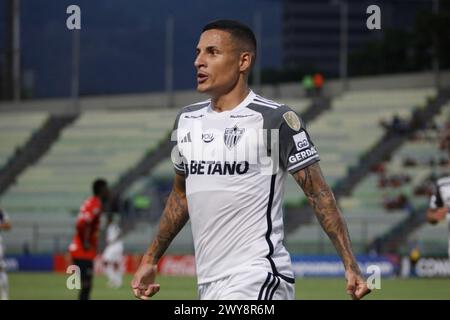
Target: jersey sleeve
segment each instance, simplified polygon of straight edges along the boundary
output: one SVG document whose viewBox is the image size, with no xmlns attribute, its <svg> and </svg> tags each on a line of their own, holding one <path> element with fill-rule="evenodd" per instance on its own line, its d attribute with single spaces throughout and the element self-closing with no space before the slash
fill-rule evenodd
<svg viewBox="0 0 450 320">
<path fill-rule="evenodd" d="M 306 129 L 305 125 L 296 112 L 287 107 L 286 106 L 283 111 L 282 118 L 280 122 L 279 133 L 279 141 L 280 163 L 289 173 L 293 174 L 298 171 L 305 168 L 314 163 L 320 160 L 319 155 Z"/>
<path fill-rule="evenodd" d="M 171 135 L 171 158 L 174 168 L 174 169 L 177 174 L 185 175 L 185 173 L 183 157 L 179 149 L 178 144 L 178 126 L 181 113 L 181 111 L 177 116 L 175 121 Z"/>
</svg>

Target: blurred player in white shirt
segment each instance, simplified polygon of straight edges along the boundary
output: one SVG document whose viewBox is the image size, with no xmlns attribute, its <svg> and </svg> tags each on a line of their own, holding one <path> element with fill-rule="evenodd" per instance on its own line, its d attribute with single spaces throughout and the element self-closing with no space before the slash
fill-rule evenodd
<svg viewBox="0 0 450 320">
<path fill-rule="evenodd" d="M 102 256 L 104 271 L 108 279 L 108 285 L 114 288 L 120 288 L 122 285 L 124 269 L 123 262 L 123 242 L 121 236 L 122 236 L 120 228 L 117 223 L 113 222 L 113 216 L 109 216 L 108 221 L 106 233 L 106 241 L 107 245 L 104 251 Z"/>
<path fill-rule="evenodd" d="M 438 179 L 436 183 L 436 189 L 430 200 L 429 208 L 427 212 L 427 219 L 430 224 L 435 224 L 441 221 L 446 220 L 448 225 L 449 230 L 448 249 L 448 255 L 450 260 L 450 210 L 449 212 L 450 204 L 450 175 L 448 175 Z"/>
<path fill-rule="evenodd" d="M 8 300 L 9 296 L 8 280 L 6 270 L 6 264 L 4 260 L 4 249 L 3 242 L 1 234 L 4 231 L 10 230 L 11 226 L 10 220 L 8 216 L 5 211 L 0 208 L 0 300 Z"/>
</svg>

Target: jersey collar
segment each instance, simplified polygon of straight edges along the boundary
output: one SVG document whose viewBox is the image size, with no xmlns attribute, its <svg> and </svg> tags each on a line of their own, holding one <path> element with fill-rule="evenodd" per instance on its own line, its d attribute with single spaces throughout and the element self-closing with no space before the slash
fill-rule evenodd
<svg viewBox="0 0 450 320">
<path fill-rule="evenodd" d="M 223 115 L 221 114 L 228 115 L 249 105 L 253 100 L 256 96 L 256 94 L 250 89 L 249 93 L 248 94 L 244 100 L 237 105 L 237 106 L 230 110 L 219 112 L 218 112 L 214 110 L 212 104 L 212 100 L 210 103 L 208 107 L 208 112 L 214 115 Z"/>
</svg>

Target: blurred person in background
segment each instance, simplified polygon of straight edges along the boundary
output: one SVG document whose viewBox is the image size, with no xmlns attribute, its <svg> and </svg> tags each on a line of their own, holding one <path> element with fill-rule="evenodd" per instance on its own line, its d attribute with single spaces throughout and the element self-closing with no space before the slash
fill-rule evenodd
<svg viewBox="0 0 450 320">
<path fill-rule="evenodd" d="M 447 151 L 448 154 L 450 154 L 450 120 L 448 120 L 443 126 L 439 133 L 439 146 L 440 150 Z"/>
<path fill-rule="evenodd" d="M 0 300 L 8 300 L 9 296 L 8 279 L 6 271 L 6 264 L 4 258 L 4 249 L 3 242 L 1 234 L 3 231 L 7 231 L 11 229 L 11 223 L 9 218 L 7 214 L 4 210 L 0 208 Z"/>
<path fill-rule="evenodd" d="M 432 224 L 436 224 L 442 221 L 446 220 L 449 229 L 448 250 L 448 255 L 450 259 L 450 214 L 449 210 L 450 206 L 450 174 L 437 179 L 436 184 L 435 193 L 431 196 L 430 201 L 429 208 L 426 214 L 427 221 Z"/>
<path fill-rule="evenodd" d="M 113 288 L 119 288 L 122 286 L 122 282 L 124 270 L 123 261 L 123 254 L 124 248 L 122 238 L 122 233 L 118 223 L 115 223 L 113 215 L 109 215 L 108 218 L 106 233 L 106 246 L 102 256 L 104 271 L 108 279 L 108 285 Z"/>
<path fill-rule="evenodd" d="M 92 285 L 94 261 L 97 254 L 100 223 L 101 216 L 104 206 L 109 198 L 109 188 L 106 180 L 102 179 L 96 179 L 92 185 L 92 196 L 85 200 L 80 209 L 76 222 L 76 231 L 72 241 L 69 247 L 69 251 L 73 263 L 80 268 L 81 276 L 81 288 L 79 296 L 80 300 L 89 300 Z"/>
<path fill-rule="evenodd" d="M 322 91 L 324 84 L 324 76 L 320 73 L 315 73 L 313 77 L 313 81 L 315 90 L 315 94 L 317 97 L 322 95 Z"/>
<path fill-rule="evenodd" d="M 313 77 L 310 75 L 305 75 L 302 80 L 302 86 L 306 94 L 306 97 L 311 97 L 314 88 L 314 84 Z"/>
</svg>

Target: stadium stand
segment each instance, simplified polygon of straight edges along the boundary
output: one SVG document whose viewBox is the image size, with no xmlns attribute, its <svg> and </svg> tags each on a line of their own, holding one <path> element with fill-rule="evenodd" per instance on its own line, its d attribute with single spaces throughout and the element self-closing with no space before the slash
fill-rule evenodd
<svg viewBox="0 0 450 320">
<path fill-rule="evenodd" d="M 428 88 L 419 89 L 385 90 L 375 91 L 351 92 L 333 101 L 333 109 L 325 112 L 308 126 L 309 130 L 324 161 L 323 170 L 328 181 L 332 184 L 347 174 L 348 167 L 357 163 L 360 156 L 383 136 L 384 130 L 379 124 L 380 120 L 390 118 L 397 114 L 406 119 L 410 117 L 412 111 L 415 107 L 425 105 L 428 97 L 436 94 L 435 90 Z M 349 212 L 347 216 L 357 243 L 362 251 L 365 244 L 401 220 L 402 215 L 392 215 L 386 218 L 383 209 L 378 208 L 373 216 L 362 221 L 359 212 L 360 208 L 354 205 L 354 211 Z M 320 235 L 320 240 L 324 236 L 317 222 L 312 225 L 300 228 L 298 232 L 288 237 L 288 245 L 301 243 L 306 244 Z M 302 192 L 293 179 L 289 178 L 286 185 L 285 206 L 295 206 L 305 200 Z M 152 173 L 151 177 L 172 177 L 170 161 L 166 162 Z M 291 106 L 300 113 L 307 111 L 305 101 L 292 99 L 280 101 Z M 149 176 L 141 179 L 128 190 L 128 195 L 136 193 L 140 186 L 148 185 Z M 354 132 L 363 133 L 355 136 Z M 370 194 L 365 198 L 371 198 Z M 309 248 L 303 248 L 303 252 Z M 311 248 L 312 252 L 317 248 Z M 311 234 L 315 235 L 311 239 Z M 317 244 L 316 239 L 313 243 Z"/>
<path fill-rule="evenodd" d="M 365 221 L 367 217 L 381 221 L 383 226 L 377 227 L 377 233 L 367 236 L 365 240 L 372 242 L 376 239 L 383 240 L 383 235 L 392 233 L 395 237 L 394 245 L 401 245 L 402 232 L 406 232 L 405 239 L 413 240 L 418 239 L 422 242 L 427 242 L 428 226 L 424 226 L 416 233 L 412 231 L 424 222 L 424 214 L 428 204 L 429 194 L 417 194 L 418 187 L 430 178 L 448 170 L 448 166 L 439 166 L 439 160 L 448 156 L 448 152 L 438 148 L 437 132 L 435 126 L 441 127 L 448 117 L 450 104 L 442 107 L 442 112 L 433 118 L 433 124 L 415 134 L 397 150 L 392 154 L 388 162 L 383 165 L 382 172 L 371 173 L 358 184 L 351 196 L 341 198 L 340 203 L 347 218 Z M 441 235 L 441 242 L 448 238 L 442 234 L 445 229 L 441 227 L 434 230 Z M 349 223 L 350 234 L 358 236 L 358 231 L 354 231 L 353 224 Z M 407 159 L 414 159 L 418 165 L 405 165 Z M 379 243 L 379 248 L 371 248 L 381 250 L 395 250 L 391 247 L 383 249 L 383 243 Z M 412 224 L 409 228 L 399 228 L 405 224 Z M 403 250 L 407 250 L 407 241 L 404 242 Z M 420 230 L 425 229 L 423 236 Z M 432 234 L 434 240 L 437 234 Z M 374 228 L 377 224 L 371 224 Z"/>
<path fill-rule="evenodd" d="M 450 122 L 450 103 L 447 104 L 441 113 L 435 117 L 434 122 L 436 129 L 425 131 L 421 139 L 417 141 L 410 143 L 410 150 L 404 150 L 400 155 L 401 159 L 409 158 L 413 158 L 417 160 L 418 166 L 406 169 L 410 171 L 414 170 L 420 178 L 430 176 L 436 177 L 441 174 L 450 173 L 450 155 L 448 150 L 443 150 L 440 145 L 439 136 L 439 130 L 445 128 Z M 425 222 L 422 225 L 408 235 L 408 242 L 418 242 L 422 254 L 435 255 L 446 255 L 448 248 L 448 242 L 449 232 L 447 223 L 440 223 L 436 225 L 431 225 Z M 416 197 L 415 199 L 419 198 L 423 205 L 423 216 L 425 213 L 425 209 L 429 203 L 429 196 Z M 447 159 L 447 164 L 445 165 L 441 159 Z M 401 250 L 406 251 L 407 247 L 404 246 Z"/>
<path fill-rule="evenodd" d="M 60 139 L 42 159 L 34 166 L 27 169 L 20 177 L 17 183 L 2 196 L 3 204 L 13 213 L 45 213 L 65 214 L 78 209 L 81 202 L 90 192 L 89 186 L 93 177 L 102 176 L 109 180 L 112 185 L 119 177 L 121 173 L 134 164 L 145 151 L 156 147 L 159 140 L 167 134 L 171 127 L 176 111 L 170 110 L 161 110 L 150 112 L 114 112 L 100 111 L 83 113 L 74 125 L 64 131 Z"/>
<path fill-rule="evenodd" d="M 32 133 L 28 139 L 22 144 L 16 148 L 16 152 L 10 156 L 7 163 L 0 169 L 0 194 L 4 193 L 11 185 L 15 183 L 17 179 L 28 167 L 32 165 L 47 152 L 54 142 L 58 140 L 60 133 L 76 119 L 78 115 L 75 113 L 69 113 L 67 114 L 50 114 L 42 125 Z"/>
<path fill-rule="evenodd" d="M 429 88 L 415 89 L 381 90 L 350 92 L 333 101 L 332 109 L 310 124 L 309 130 L 323 161 L 321 165 L 325 177 L 331 186 L 335 185 L 338 180 L 344 178 L 352 167 L 356 166 L 360 158 L 382 138 L 385 130 L 379 123 L 383 120 L 390 119 L 396 115 L 406 120 L 410 120 L 413 110 L 418 107 L 423 107 L 437 92 L 433 89 Z M 360 184 L 351 199 L 344 199 L 340 201 L 352 237 L 356 252 L 365 252 L 365 244 L 374 240 L 379 235 L 385 232 L 402 219 L 402 214 L 392 215 L 387 216 L 376 195 L 376 181 L 370 179 Z M 287 246 L 296 249 L 299 243 L 304 244 L 311 243 L 311 236 L 315 235 L 312 242 L 319 246 L 323 243 L 324 247 L 320 249 L 325 253 L 334 252 L 331 244 L 326 241 L 326 235 L 321 231 L 317 221 L 313 218 L 310 223 L 294 229 L 287 237 Z M 286 200 L 291 207 L 296 198 L 304 202 L 304 197 L 293 180 L 289 179 L 286 189 Z M 304 253 L 309 248 L 301 248 Z"/>
<path fill-rule="evenodd" d="M 5 165 L 14 154 L 19 147 L 23 145 L 32 134 L 36 130 L 42 125 L 48 115 L 43 112 L 24 112 L 22 113 L 3 113 L 0 118 L 0 168 Z"/>
<path fill-rule="evenodd" d="M 33 239 L 33 231 L 41 236 L 40 250 L 63 247 L 69 240 L 67 234 L 71 234 L 73 216 L 81 202 L 90 193 L 89 186 L 94 176 L 104 176 L 113 185 L 119 182 L 142 161 L 151 150 L 157 151 L 171 129 L 177 110 L 165 109 L 139 111 L 125 110 L 104 110 L 84 111 L 72 126 L 65 129 L 56 144 L 33 166 L 28 168 L 1 198 L 2 204 L 20 220 L 23 216 L 23 239 Z M 382 137 L 384 130 L 379 121 L 393 118 L 396 114 L 405 119 L 409 118 L 414 108 L 425 104 L 429 96 L 435 95 L 435 90 L 430 88 L 351 91 L 331 101 L 331 108 L 326 107 L 312 115 L 306 123 L 322 158 L 322 167 L 327 180 L 332 186 L 348 174 L 349 168 L 357 164 L 360 157 Z M 341 204 L 346 209 L 346 214 L 356 246 L 362 251 L 365 244 L 403 218 L 401 214 L 384 215 L 377 202 L 372 201 L 369 207 L 371 212 L 362 219 L 360 209 L 368 204 L 361 199 L 369 200 L 374 195 L 365 190 L 375 183 L 369 180 L 355 193 L 362 196 L 358 201 L 348 198 L 342 199 Z M 126 201 L 151 189 L 155 192 L 155 185 L 166 191 L 173 173 L 170 160 L 166 159 L 158 164 L 152 163 L 156 168 L 144 176 L 135 175 L 122 186 L 121 195 Z M 317 223 L 313 223 L 299 228 L 287 237 L 287 246 L 297 248 L 301 242 L 303 252 L 314 252 L 318 246 L 324 253 L 333 250 Z M 284 204 L 288 207 L 297 207 L 306 200 L 293 179 L 288 177 Z M 155 225 L 135 225 L 131 227 L 146 229 L 126 235 L 126 242 L 132 248 L 140 251 L 139 244 L 147 241 Z M 302 114 L 311 113 L 311 101 L 307 99 L 277 99 Z M 187 226 L 185 236 L 180 235 L 179 250 L 188 250 L 191 244 L 189 228 Z M 43 215 L 62 227 L 46 228 L 40 219 Z M 157 203 L 154 192 L 148 202 L 153 206 Z M 160 214 L 163 203 L 159 203 L 158 214 Z M 156 221 L 156 217 L 150 215 L 150 221 Z"/>
<path fill-rule="evenodd" d="M 313 138 L 323 161 L 323 170 L 331 186 L 347 172 L 347 168 L 356 164 L 359 157 L 363 152 L 371 147 L 385 132 L 378 122 L 384 119 L 389 119 L 396 114 L 406 119 L 409 117 L 414 107 L 423 106 L 427 98 L 436 94 L 435 90 L 430 88 L 420 89 L 382 90 L 350 92 L 334 100 L 332 105 L 332 109 L 310 125 L 309 130 Z"/>
<path fill-rule="evenodd" d="M 177 111 L 168 109 L 150 111 L 100 111 L 84 112 L 73 125 L 65 129 L 58 140 L 36 164 L 27 168 L 16 181 L 1 197 L 1 203 L 13 215 L 18 227 L 17 231 L 10 234 L 15 239 L 9 239 L 16 251 L 21 250 L 21 246 L 39 240 L 40 246 L 32 245 L 31 249 L 42 251 L 65 250 L 73 232 L 74 215 L 86 196 L 90 194 L 90 186 L 93 178 L 100 176 L 105 177 L 113 186 L 120 178 L 121 174 L 134 165 L 143 154 L 157 148 L 158 144 L 170 131 Z"/>
</svg>

